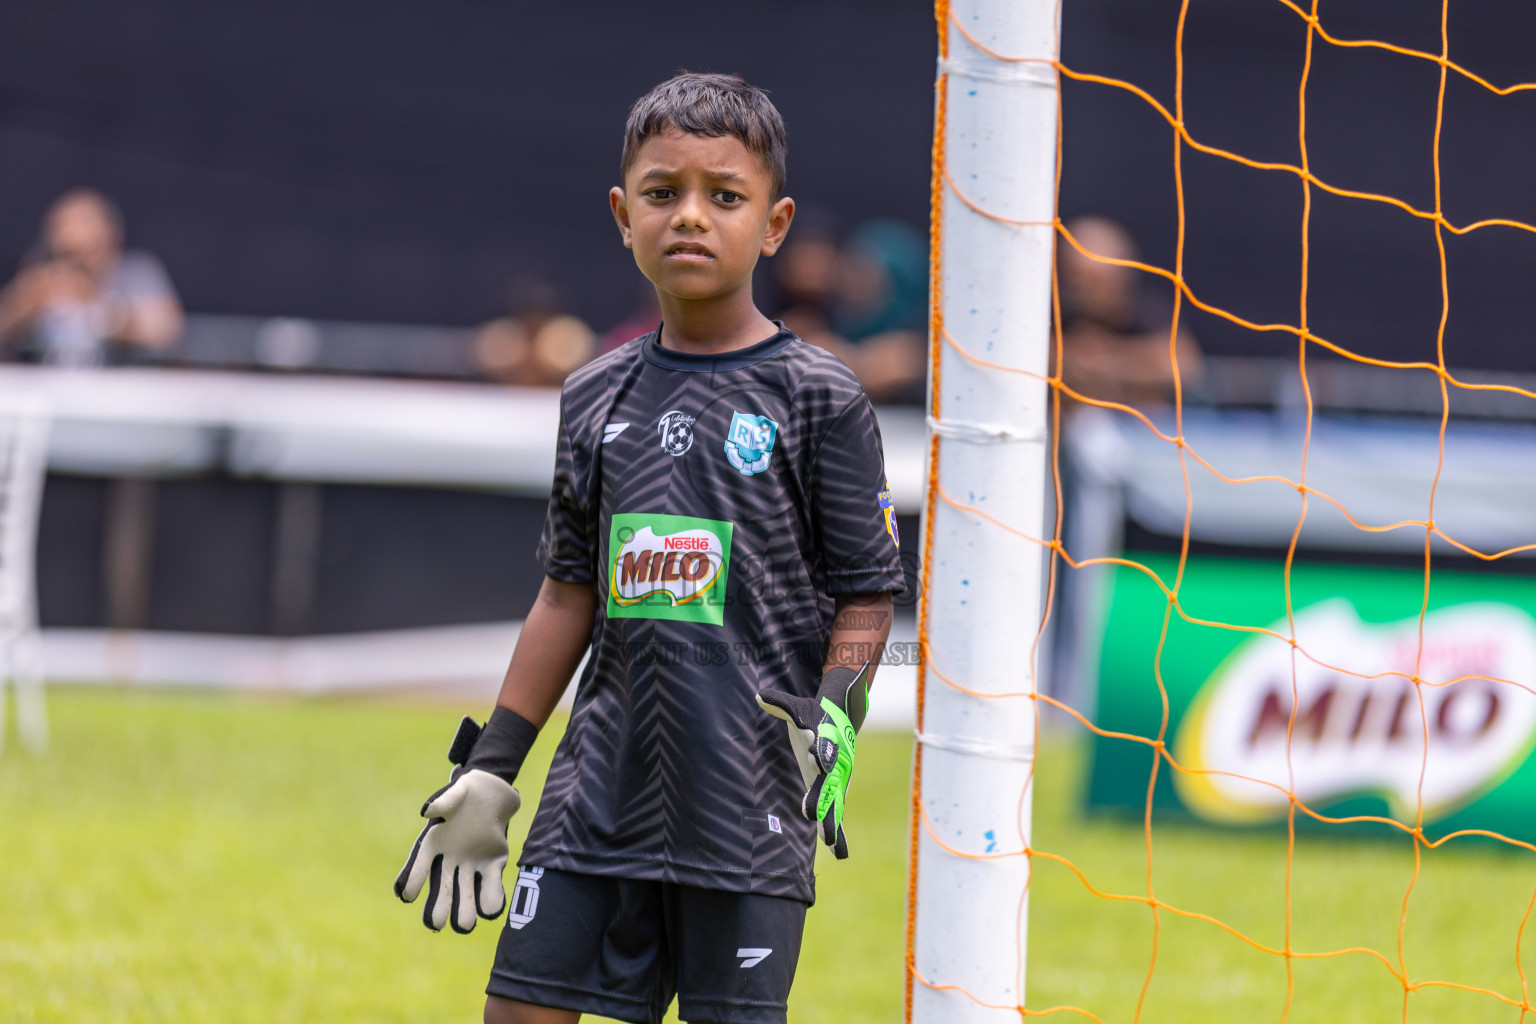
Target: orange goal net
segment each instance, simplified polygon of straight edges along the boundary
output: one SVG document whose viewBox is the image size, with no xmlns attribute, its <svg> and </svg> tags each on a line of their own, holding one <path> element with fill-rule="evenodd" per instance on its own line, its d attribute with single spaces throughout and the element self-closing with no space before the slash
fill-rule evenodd
<svg viewBox="0 0 1536 1024">
<path fill-rule="evenodd" d="M 1051 223 L 1062 247 L 1166 283 L 1173 297 L 1166 353 L 1172 405 L 1156 411 L 1086 394 L 1063 379 L 1065 336 L 1059 283 L 1055 279 L 1049 458 L 1055 490 L 1054 530 L 1047 533 L 939 484 L 937 436 L 931 454 L 926 517 L 942 507 L 989 530 L 1038 543 L 1049 559 L 1047 594 L 1028 657 L 1042 661 L 1062 579 L 1091 571 L 1113 581 L 1104 614 L 1141 639 L 1099 669 L 1122 670 L 1152 715 L 1146 728 L 1117 727 L 1119 709 L 1071 694 L 981 692 L 948 670 L 928 645 L 926 609 L 919 615 L 925 674 L 981 700 L 1032 700 L 1045 716 L 1138 769 L 1139 827 L 1050 806 L 1032 834 L 1024 810 L 1016 836 L 1000 835 L 984 854 L 939 834 L 914 784 L 910 851 L 915 862 L 924 836 L 947 856 L 1028 859 L 1029 971 L 1021 944 L 1016 1003 L 991 1000 L 915 961 L 916 864 L 908 892 L 908 1021 L 915 989 L 947 991 L 1002 1018 L 1056 1015 L 1094 1020 L 1524 1020 L 1535 1011 L 1527 982 L 1526 933 L 1536 896 L 1536 810 L 1494 793 L 1520 779 L 1536 736 L 1536 666 L 1525 650 L 1524 581 L 1478 582 L 1474 568 L 1497 571 L 1536 548 L 1536 529 L 1507 545 L 1487 546 L 1438 513 L 1458 453 L 1451 407 L 1455 395 L 1491 391 L 1536 401 L 1531 389 L 1467 378 L 1446 346 L 1452 295 L 1446 241 L 1480 231 L 1536 232 L 1536 226 L 1504 216 L 1459 223 L 1445 213 L 1442 166 L 1447 87 L 1454 79 L 1502 97 L 1536 89 L 1536 83 L 1497 83 L 1454 59 L 1449 0 L 1440 0 L 1437 51 L 1334 34 L 1318 0 L 1250 0 L 1283 8 L 1304 30 L 1292 160 L 1258 159 L 1208 143 L 1185 115 L 1185 0 L 1175 13 L 1171 104 L 1141 85 L 1080 67 L 997 52 L 982 27 L 936 2 L 941 57 L 958 47 L 1137 99 L 1166 123 L 1178 218 L 1171 264 L 1096 253 L 1058 217 Z M 1431 225 L 1441 283 L 1433 360 L 1398 361 L 1365 354 L 1313 330 L 1313 203 L 1323 193 Z M 1426 161 L 1433 169 L 1433 206 L 1320 177 L 1309 158 L 1309 77 L 1322 47 L 1382 53 L 1438 71 L 1439 91 Z M 1186 159 L 1192 152 L 1293 181 L 1300 198 L 1300 288 L 1293 318 L 1269 323 L 1208 300 L 1186 269 Z M 1438 422 L 1422 423 L 1426 489 L 1405 494 L 1394 518 L 1361 509 L 1314 470 L 1322 427 L 1313 387 L 1320 355 L 1384 372 L 1430 375 L 1441 396 Z M 1295 471 L 1243 471 L 1188 430 L 1180 329 L 1192 309 L 1258 336 L 1292 342 L 1299 402 L 1292 446 Z M 1182 533 L 1160 558 L 1076 551 L 1064 526 L 1063 468 L 1078 412 L 1095 410 L 1142 451 L 1160 445 L 1169 474 L 1160 493 L 1182 494 Z M 1224 569 L 1203 569 L 1191 528 L 1213 486 L 1284 495 L 1293 524 L 1268 568 L 1272 613 L 1224 603 Z M 977 200 L 950 174 L 944 118 L 946 91 L 957 87 L 940 64 L 932 178 L 932 416 L 939 420 L 940 367 L 954 356 L 994 374 L 1043 375 L 990 359 L 986 350 L 944 322 L 941 216 L 958 199 L 965 215 L 1022 225 Z M 1377 581 L 1399 612 L 1371 612 L 1357 599 L 1355 633 L 1335 627 L 1356 578 L 1315 573 L 1304 552 L 1306 530 L 1323 516 L 1346 523 L 1368 548 L 1380 534 L 1412 538 L 1413 564 Z M 1174 692 L 1169 665 L 1202 636 L 1228 637 L 1195 698 Z M 1040 734 L 1035 716 L 1041 777 L 1079 766 L 1082 745 Z M 1490 744 L 1498 747 L 1495 768 L 1467 768 Z M 1218 686 L 1249 664 L 1258 682 Z M 922 560 L 926 596 L 935 553 L 927 549 Z M 1349 755 L 1327 753 L 1331 741 L 1354 744 Z"/>
</svg>

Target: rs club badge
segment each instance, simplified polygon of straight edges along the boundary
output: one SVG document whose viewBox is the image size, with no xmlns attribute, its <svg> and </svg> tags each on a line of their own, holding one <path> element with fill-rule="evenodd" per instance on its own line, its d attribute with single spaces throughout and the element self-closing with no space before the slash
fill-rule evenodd
<svg viewBox="0 0 1536 1024">
<path fill-rule="evenodd" d="M 767 417 L 735 411 L 729 426 L 724 446 L 726 456 L 731 465 L 748 477 L 768 469 L 778 424 Z"/>
</svg>

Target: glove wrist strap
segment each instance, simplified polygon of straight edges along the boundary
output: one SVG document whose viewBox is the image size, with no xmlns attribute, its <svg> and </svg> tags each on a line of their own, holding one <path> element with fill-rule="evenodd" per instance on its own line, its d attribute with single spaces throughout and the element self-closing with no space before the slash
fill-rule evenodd
<svg viewBox="0 0 1536 1024">
<path fill-rule="evenodd" d="M 517 776 L 538 732 L 538 728 L 513 710 L 497 705 L 480 733 L 464 763 L 466 769 L 482 770 L 499 777 L 510 785 L 514 784 Z"/>
</svg>

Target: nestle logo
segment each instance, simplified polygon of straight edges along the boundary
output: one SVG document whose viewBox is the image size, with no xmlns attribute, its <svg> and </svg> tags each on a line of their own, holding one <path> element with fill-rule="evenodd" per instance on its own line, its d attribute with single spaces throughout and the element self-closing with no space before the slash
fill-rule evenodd
<svg viewBox="0 0 1536 1024">
<path fill-rule="evenodd" d="M 702 537 L 675 536 L 663 538 L 663 550 L 672 551 L 708 550 L 710 546 L 709 539 Z"/>
</svg>

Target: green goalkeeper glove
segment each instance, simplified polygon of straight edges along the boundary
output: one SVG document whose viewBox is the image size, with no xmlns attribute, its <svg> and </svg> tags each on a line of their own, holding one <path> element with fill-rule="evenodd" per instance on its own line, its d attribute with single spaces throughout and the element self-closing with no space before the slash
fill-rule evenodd
<svg viewBox="0 0 1536 1024">
<path fill-rule="evenodd" d="M 501 876 L 509 858 L 507 824 L 520 806 L 520 796 L 512 784 L 538 729 L 508 709 L 497 708 L 483 730 L 470 717 L 463 718 L 448 757 L 455 765 L 448 785 L 429 796 L 420 813 L 428 818 L 394 884 L 395 895 L 407 904 L 414 901 L 425 885 L 429 891 L 423 908 L 423 924 L 438 932 L 448 923 L 459 933 L 471 932 L 478 916 L 494 920 L 507 905 Z"/>
<path fill-rule="evenodd" d="M 857 672 L 841 667 L 829 670 L 823 677 L 816 698 L 804 698 L 773 688 L 757 693 L 758 706 L 786 723 L 789 739 L 807 789 L 801 808 L 804 818 L 818 823 L 819 836 L 840 860 L 848 857 L 848 845 L 842 825 L 846 795 L 854 764 L 857 731 L 865 721 L 868 705 L 868 682 L 870 667 L 868 662 Z"/>
</svg>

